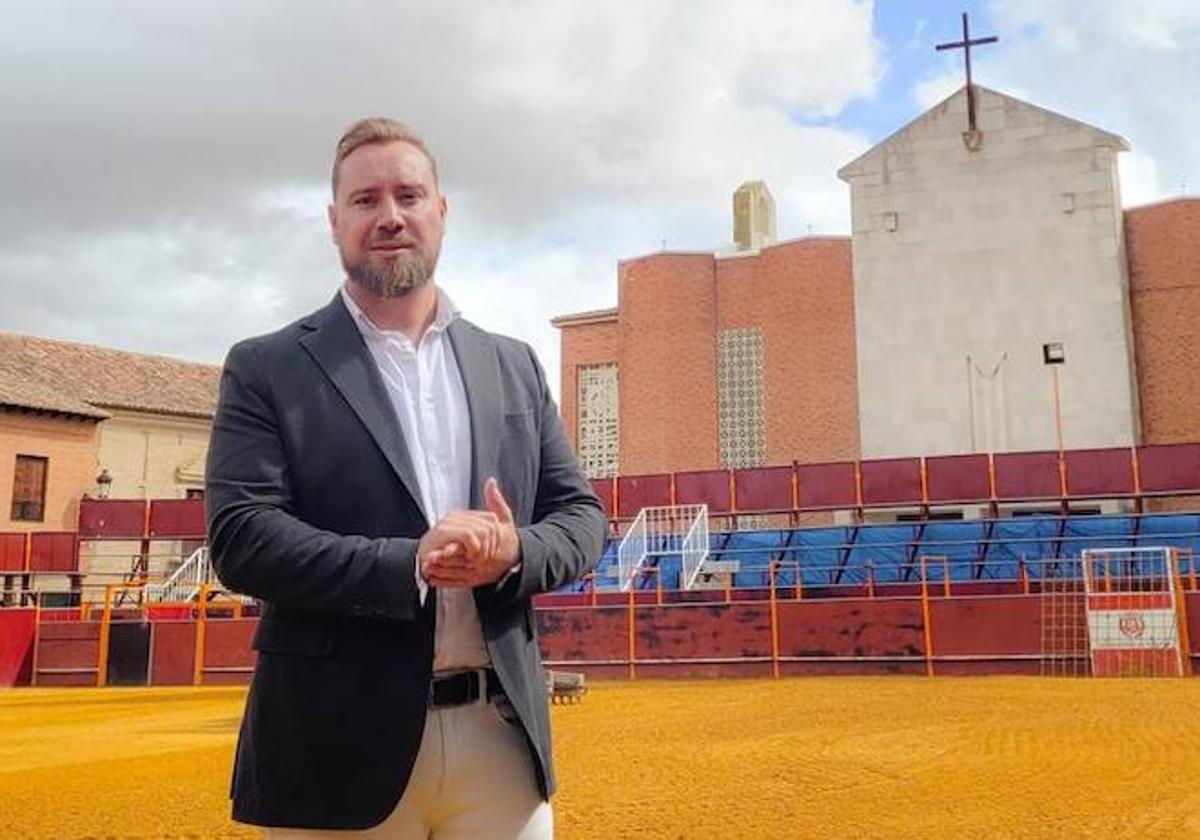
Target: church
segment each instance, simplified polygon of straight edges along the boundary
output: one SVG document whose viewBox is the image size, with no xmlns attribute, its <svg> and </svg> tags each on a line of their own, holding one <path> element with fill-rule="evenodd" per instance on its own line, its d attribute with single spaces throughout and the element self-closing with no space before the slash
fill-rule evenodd
<svg viewBox="0 0 1200 840">
<path fill-rule="evenodd" d="M 619 262 L 617 308 L 560 315 L 562 417 L 592 477 L 862 459 L 1109 447 L 1200 441 L 1200 336 L 1200 199 L 1186 197 L 1123 210 L 1116 160 L 1130 145 L 1120 136 L 999 92 L 969 83 L 837 171 L 851 191 L 850 237 L 809 236 L 777 242 L 772 197 L 763 182 L 745 183 L 733 196 L 734 248 L 700 252 L 660 252 Z"/>
</svg>

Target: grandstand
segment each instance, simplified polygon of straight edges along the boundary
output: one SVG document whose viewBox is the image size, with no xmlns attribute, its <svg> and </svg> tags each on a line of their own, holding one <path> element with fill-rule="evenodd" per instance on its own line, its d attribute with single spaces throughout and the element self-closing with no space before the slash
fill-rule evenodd
<svg viewBox="0 0 1200 840">
<path fill-rule="evenodd" d="M 601 677 L 740 675 L 762 676 L 809 673 L 1088 673 L 1090 669 L 1082 557 L 1088 551 L 1162 549 L 1158 584 L 1179 592 L 1176 643 L 1188 665 L 1196 656 L 1186 640 L 1200 638 L 1200 509 L 1200 443 L 1128 448 L 905 458 L 617 477 L 593 482 L 610 516 L 611 537 L 593 575 L 534 601 L 543 658 L 549 666 Z M 0 535 L 0 571 L 5 609 L 0 609 L 0 683 L 51 685 L 177 685 L 245 683 L 252 670 L 257 607 L 220 590 L 202 548 L 179 554 L 205 538 L 201 500 L 82 500 L 76 532 Z M 139 546 L 120 577 L 88 565 L 109 546 Z M 1144 587 L 1147 572 L 1128 562 L 1129 588 Z"/>
<path fill-rule="evenodd" d="M 919 582 L 921 558 L 936 559 L 931 573 L 955 583 L 1010 584 L 1012 592 L 1055 573 L 1052 563 L 1061 558 L 1079 558 L 1085 549 L 1175 546 L 1181 551 L 1186 576 L 1194 575 L 1194 556 L 1200 548 L 1200 513 L 1112 515 L 1046 515 L 1001 519 L 812 527 L 717 532 L 710 535 L 707 561 L 701 568 L 701 576 L 720 577 L 733 591 L 769 588 L 772 573 L 776 588 L 802 587 L 808 598 L 861 597 L 873 586 L 877 595 L 905 590 L 888 586 Z M 635 589 L 661 589 L 669 593 L 687 588 L 681 579 L 682 561 L 678 551 L 651 558 L 636 578 Z M 621 589 L 617 554 L 621 539 L 611 538 L 592 576 L 569 587 L 569 593 Z M 966 586 L 959 592 L 1003 591 L 1002 587 Z"/>
</svg>

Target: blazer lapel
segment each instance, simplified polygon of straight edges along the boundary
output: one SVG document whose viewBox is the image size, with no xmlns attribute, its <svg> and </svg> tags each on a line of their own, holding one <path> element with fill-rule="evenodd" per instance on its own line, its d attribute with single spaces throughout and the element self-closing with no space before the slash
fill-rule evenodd
<svg viewBox="0 0 1200 840">
<path fill-rule="evenodd" d="M 342 395 L 373 438 L 380 450 L 415 503 L 417 509 L 422 510 L 419 487 L 406 444 L 375 363 L 339 293 L 330 304 L 313 315 L 305 325 L 311 331 L 300 337 L 300 343 Z"/>
<path fill-rule="evenodd" d="M 482 510 L 485 506 L 482 494 L 483 482 L 493 473 L 497 460 L 497 444 L 503 419 L 499 364 L 494 346 L 488 336 L 468 322 L 458 318 L 451 323 L 447 331 L 456 359 L 466 395 L 470 420 L 472 448 L 471 477 L 471 508 Z"/>
</svg>

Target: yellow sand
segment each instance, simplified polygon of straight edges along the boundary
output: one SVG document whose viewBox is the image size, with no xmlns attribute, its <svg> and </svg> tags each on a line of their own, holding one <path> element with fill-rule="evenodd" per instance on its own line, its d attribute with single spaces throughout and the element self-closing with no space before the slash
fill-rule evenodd
<svg viewBox="0 0 1200 840">
<path fill-rule="evenodd" d="M 583 704 L 553 708 L 561 789 L 555 810 L 559 838 L 783 838 L 1200 837 L 1200 679 L 1087 681 L 1022 678 L 926 679 L 893 677 L 750 681 L 595 683 Z M 0 838 L 257 837 L 258 832 L 230 823 L 226 798 L 229 765 L 244 690 L 214 689 L 11 690 L 0 694 Z"/>
</svg>

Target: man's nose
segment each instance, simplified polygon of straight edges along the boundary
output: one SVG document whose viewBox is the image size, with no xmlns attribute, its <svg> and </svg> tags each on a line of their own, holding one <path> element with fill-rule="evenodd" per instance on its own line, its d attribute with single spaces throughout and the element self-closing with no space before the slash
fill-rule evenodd
<svg viewBox="0 0 1200 840">
<path fill-rule="evenodd" d="M 404 218 L 398 203 L 390 199 L 386 199 L 380 203 L 378 215 L 376 221 L 377 227 L 388 230 L 398 230 L 404 228 Z"/>
</svg>

